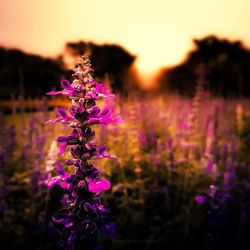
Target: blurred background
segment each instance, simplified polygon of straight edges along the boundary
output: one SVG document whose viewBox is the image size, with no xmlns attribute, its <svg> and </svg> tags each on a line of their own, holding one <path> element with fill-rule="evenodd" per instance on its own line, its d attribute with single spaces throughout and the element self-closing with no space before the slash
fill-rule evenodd
<svg viewBox="0 0 250 250">
<path fill-rule="evenodd" d="M 120 93 L 125 94 L 134 90 L 145 91 L 159 90 L 169 93 L 177 92 L 183 95 L 193 95 L 195 82 L 194 69 L 201 63 L 205 63 L 209 71 L 210 89 L 213 94 L 227 96 L 248 96 L 250 92 L 248 85 L 249 77 L 249 49 L 250 37 L 247 26 L 250 18 L 247 11 L 249 7 L 249 1 L 245 0 L 236 1 L 214 0 L 208 2 L 195 0 L 187 1 L 164 1 L 158 0 L 154 2 L 130 1 L 123 2 L 113 0 L 93 1 L 82 0 L 69 2 L 56 0 L 52 3 L 48 1 L 39 1 L 19 0 L 5 1 L 1 0 L 0 5 L 1 9 L 0 26 L 1 33 L 0 46 L 0 65 L 1 99 L 9 100 L 12 96 L 16 98 L 21 94 L 27 97 L 42 97 L 45 92 L 54 87 L 58 87 L 60 77 L 67 75 L 67 70 L 72 69 L 77 57 L 87 50 L 91 51 L 91 57 L 95 70 L 96 77 L 104 78 L 105 74 L 109 77 L 112 88 Z M 26 89 L 24 94 L 21 89 Z"/>
<path fill-rule="evenodd" d="M 59 236 L 50 217 L 63 206 L 63 194 L 59 187 L 49 190 L 44 181 L 50 175 L 55 175 L 54 162 L 65 162 L 58 154 L 57 136 L 69 134 L 70 130 L 64 124 L 44 125 L 44 121 L 56 117 L 56 108 L 67 108 L 70 102 L 62 96 L 49 97 L 45 94 L 52 90 L 61 90 L 60 81 L 65 78 L 72 80 L 71 76 L 77 60 L 86 51 L 89 55 L 94 69 L 94 77 L 116 95 L 116 100 L 109 103 L 117 115 L 123 119 L 123 123 L 96 128 L 97 139 L 107 146 L 108 151 L 118 156 L 113 160 L 102 160 L 97 164 L 106 179 L 111 180 L 112 188 L 103 195 L 105 205 L 113 217 L 116 228 L 116 235 L 103 245 L 103 249 L 160 249 L 179 250 L 190 248 L 200 250 L 250 250 L 250 181 L 249 177 L 250 155 L 250 51 L 249 13 L 250 0 L 178 0 L 174 1 L 166 0 L 143 1 L 139 0 L 52 0 L 0 0 L 0 237 L 1 249 L 63 249 L 58 246 Z"/>
</svg>

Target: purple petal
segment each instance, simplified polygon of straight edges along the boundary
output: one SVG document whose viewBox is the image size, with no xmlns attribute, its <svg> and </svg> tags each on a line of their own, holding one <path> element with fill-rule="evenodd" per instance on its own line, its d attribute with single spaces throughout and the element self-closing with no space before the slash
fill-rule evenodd
<svg viewBox="0 0 250 250">
<path fill-rule="evenodd" d="M 203 204 L 207 199 L 204 195 L 199 195 L 195 197 L 195 201 L 199 204 Z"/>
<path fill-rule="evenodd" d="M 101 154 L 106 150 L 106 146 L 105 145 L 101 145 L 103 146 L 100 146 L 97 150 L 99 154 Z"/>
<path fill-rule="evenodd" d="M 100 112 L 100 108 L 96 106 L 94 107 L 93 107 L 90 113 L 91 118 L 92 117 L 94 117 Z"/>
<path fill-rule="evenodd" d="M 88 186 L 89 191 L 93 193 L 98 193 L 104 190 L 106 190 L 110 189 L 111 185 L 110 182 L 104 179 L 99 178 L 95 178 L 95 179 L 89 181 Z"/>
<path fill-rule="evenodd" d="M 98 207 L 98 209 L 102 212 L 108 212 L 108 211 L 101 203 Z"/>
<path fill-rule="evenodd" d="M 111 117 L 108 115 L 106 116 L 102 118 L 101 117 L 100 123 L 104 125 L 106 125 L 112 123 L 120 123 L 123 121 L 119 118 L 115 118 Z"/>
<path fill-rule="evenodd" d="M 111 110 L 110 109 L 106 107 L 107 108 L 104 108 L 102 112 L 101 111 L 100 116 L 105 116 L 111 113 Z"/>
<path fill-rule="evenodd" d="M 111 154 L 109 154 L 105 152 L 103 152 L 103 153 L 98 155 L 97 158 L 108 158 L 108 159 L 112 158 L 116 158 L 116 156 Z"/>
<path fill-rule="evenodd" d="M 68 174 L 62 167 L 58 167 L 56 170 L 58 174 L 60 174 L 62 176 L 66 176 L 66 172 Z"/>
<path fill-rule="evenodd" d="M 56 223 L 62 223 L 62 219 L 57 219 L 54 217 L 52 217 L 52 220 Z"/>
<path fill-rule="evenodd" d="M 52 123 L 53 124 L 61 121 L 61 118 L 54 118 L 56 119 L 51 119 L 45 122 L 44 124 Z"/>
<path fill-rule="evenodd" d="M 56 140 L 57 142 L 61 142 L 68 141 L 68 137 L 70 136 L 59 136 Z"/>
<path fill-rule="evenodd" d="M 74 88 L 70 85 L 72 84 L 66 79 L 63 79 L 61 82 L 62 87 L 66 89 L 67 89 L 67 88 L 72 90 Z"/>
<path fill-rule="evenodd" d="M 55 95 L 62 94 L 62 91 L 51 91 L 45 94 L 49 95 Z"/>
<path fill-rule="evenodd" d="M 66 228 L 72 227 L 73 226 L 73 222 L 72 222 L 67 218 L 57 219 L 54 217 L 52 217 L 52 220 L 56 223 L 63 223 L 64 224 Z"/>
<path fill-rule="evenodd" d="M 73 116 L 78 112 L 78 113 L 82 113 L 84 111 L 84 107 L 75 105 L 71 105 L 68 109 L 69 109 L 69 113 Z"/>
<path fill-rule="evenodd" d="M 100 119 L 98 118 L 90 118 L 89 121 L 90 124 L 92 125 L 96 124 L 100 124 Z"/>
<path fill-rule="evenodd" d="M 70 145 L 70 143 L 74 144 L 74 143 L 78 142 L 78 136 L 74 135 L 70 135 L 72 136 L 60 136 L 55 140 L 58 142 L 68 142 Z"/>
<path fill-rule="evenodd" d="M 69 228 L 73 226 L 73 222 L 69 222 L 64 225 L 66 226 L 64 227 Z"/>
<path fill-rule="evenodd" d="M 64 155 L 65 149 L 67 145 L 67 142 L 61 142 L 60 145 L 60 156 L 62 157 Z"/>
<path fill-rule="evenodd" d="M 53 187 L 61 182 L 62 178 L 61 176 L 55 176 L 57 177 L 53 177 L 48 180 L 47 184 L 49 188 L 53 188 Z"/>
<path fill-rule="evenodd" d="M 57 110 L 57 114 L 63 118 L 68 118 L 68 116 L 65 111 L 66 110 L 62 108 L 58 108 Z"/>
</svg>

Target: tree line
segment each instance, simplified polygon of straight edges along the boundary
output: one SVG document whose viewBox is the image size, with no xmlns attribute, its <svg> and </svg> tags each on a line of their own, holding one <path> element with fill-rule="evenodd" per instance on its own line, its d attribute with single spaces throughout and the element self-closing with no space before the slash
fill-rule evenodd
<svg viewBox="0 0 250 250">
<path fill-rule="evenodd" d="M 138 90 L 137 79 L 133 65 L 137 57 L 120 46 L 111 44 L 98 45 L 94 43 L 82 41 L 77 42 L 68 42 L 65 47 L 65 51 L 60 54 L 57 58 L 45 58 L 38 55 L 29 54 L 17 49 L 6 49 L 0 46 L 0 99 L 10 99 L 10 95 L 36 98 L 42 96 L 51 89 L 58 89 L 60 84 L 60 79 L 64 77 L 69 77 L 72 73 L 67 66 L 65 60 L 65 54 L 74 59 L 88 50 L 95 72 L 95 77 L 103 81 L 107 75 L 109 82 L 114 92 L 125 94 L 134 90 Z M 221 39 L 213 35 L 200 39 L 194 39 L 194 47 L 188 54 L 185 60 L 178 65 L 162 69 L 158 78 L 159 87 L 161 92 L 172 93 L 178 92 L 180 95 L 191 96 L 195 93 L 195 88 L 197 80 L 196 69 L 201 64 L 205 66 L 206 76 L 208 83 L 207 87 L 212 95 L 216 96 L 233 97 L 245 97 L 250 96 L 250 50 L 243 45 L 241 41 L 230 41 L 227 39 Z"/>
<path fill-rule="evenodd" d="M 53 88 L 58 89 L 62 78 L 67 77 L 72 74 L 72 71 L 67 68 L 63 58 L 63 53 L 54 59 L 26 53 L 18 49 L 6 49 L 2 47 L 0 49 L 0 99 L 10 99 L 11 95 L 17 96 L 21 95 L 25 97 L 40 97 Z M 100 78 L 102 81 L 108 74 L 112 89 L 116 91 L 126 92 L 125 81 L 127 75 L 130 74 L 130 68 L 136 58 L 120 46 L 116 45 L 97 45 L 93 43 L 86 43 L 81 41 L 76 43 L 67 43 L 65 48 L 70 48 L 72 56 L 78 56 L 83 54 L 87 50 L 91 50 L 90 58 L 91 58 L 95 72 L 95 77 Z"/>
</svg>

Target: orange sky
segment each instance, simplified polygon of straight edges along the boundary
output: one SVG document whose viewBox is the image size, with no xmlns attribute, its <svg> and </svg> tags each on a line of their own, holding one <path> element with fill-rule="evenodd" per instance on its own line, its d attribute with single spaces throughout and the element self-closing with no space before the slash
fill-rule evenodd
<svg viewBox="0 0 250 250">
<path fill-rule="evenodd" d="M 11 47 L 17 47 L 29 52 L 37 53 L 47 56 L 53 56 L 62 52 L 65 42 L 70 41 L 77 41 L 81 39 L 98 43 L 119 43 L 133 54 L 138 55 L 138 68 L 145 72 L 150 72 L 160 67 L 175 64 L 181 61 L 192 46 L 192 38 L 200 38 L 209 34 L 214 34 L 232 39 L 243 39 L 246 44 L 250 45 L 250 0 L 0 0 L 0 45 Z"/>
</svg>

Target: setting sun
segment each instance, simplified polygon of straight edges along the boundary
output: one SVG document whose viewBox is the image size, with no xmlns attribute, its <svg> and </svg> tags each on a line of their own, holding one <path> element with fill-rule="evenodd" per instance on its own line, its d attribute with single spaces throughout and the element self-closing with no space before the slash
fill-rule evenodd
<svg viewBox="0 0 250 250">
<path fill-rule="evenodd" d="M 155 71 L 164 65 L 172 65 L 177 63 L 181 61 L 186 51 L 185 51 L 187 47 L 190 47 L 192 41 L 182 41 L 182 37 L 181 34 L 178 34 L 178 31 L 168 30 L 164 36 L 158 36 L 161 32 L 159 27 L 155 29 L 150 24 L 140 29 L 140 34 L 134 42 L 134 50 L 136 50 L 136 44 L 138 49 L 137 50 L 138 56 L 137 65 L 140 70 L 144 73 L 151 73 Z M 167 43 L 167 48 L 163 49 L 166 45 Z M 150 34 L 148 33 L 150 29 Z M 131 43 L 131 47 L 133 46 Z"/>
</svg>

